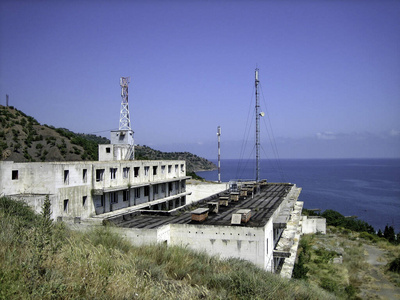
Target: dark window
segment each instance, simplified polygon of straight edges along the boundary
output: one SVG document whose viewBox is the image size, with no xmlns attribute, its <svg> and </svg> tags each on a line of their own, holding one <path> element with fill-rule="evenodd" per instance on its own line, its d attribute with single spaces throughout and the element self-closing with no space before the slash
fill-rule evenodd
<svg viewBox="0 0 400 300">
<path fill-rule="evenodd" d="M 129 190 L 124 190 L 123 193 L 123 201 L 128 201 L 129 200 L 129 196 L 130 196 Z"/>
<path fill-rule="evenodd" d="M 68 204 L 69 200 L 67 199 L 65 199 L 64 202 L 64 212 L 68 213 Z"/>
<path fill-rule="evenodd" d="M 149 196 L 149 186 L 145 186 L 144 189 L 144 196 Z"/>
<path fill-rule="evenodd" d="M 116 177 L 117 168 L 110 168 L 110 171 L 111 179 L 115 179 Z"/>
<path fill-rule="evenodd" d="M 111 153 L 111 148 L 110 147 L 106 147 L 106 153 Z"/>
<path fill-rule="evenodd" d="M 12 170 L 12 180 L 18 180 L 18 170 Z"/>
<path fill-rule="evenodd" d="M 140 167 L 135 167 L 134 170 L 134 177 L 138 177 L 139 175 L 139 173 Z"/>
<path fill-rule="evenodd" d="M 129 178 L 129 174 L 130 168 L 128 167 L 124 168 L 123 169 L 123 178 Z"/>
<path fill-rule="evenodd" d="M 68 185 L 69 183 L 69 170 L 64 170 L 64 184 Z"/>
<path fill-rule="evenodd" d="M 157 166 L 153 166 L 153 175 L 157 175 L 157 169 L 158 167 Z"/>
<path fill-rule="evenodd" d="M 96 181 L 98 182 L 103 181 L 104 175 L 104 169 L 97 169 L 96 172 Z"/>
<path fill-rule="evenodd" d="M 113 204 L 118 203 L 118 193 L 116 192 L 111 192 L 110 195 L 110 202 Z"/>
<path fill-rule="evenodd" d="M 87 182 L 87 169 L 83 169 L 82 176 L 84 184 L 85 183 Z"/>
<path fill-rule="evenodd" d="M 85 206 L 86 204 L 87 196 L 83 196 L 82 201 L 82 206 Z"/>
<path fill-rule="evenodd" d="M 140 198 L 140 188 L 136 188 L 135 191 L 135 198 Z"/>
</svg>

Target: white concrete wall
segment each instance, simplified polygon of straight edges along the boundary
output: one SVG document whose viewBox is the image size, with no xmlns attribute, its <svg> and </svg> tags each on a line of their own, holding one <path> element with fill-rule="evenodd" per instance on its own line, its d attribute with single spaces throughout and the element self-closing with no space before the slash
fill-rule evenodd
<svg viewBox="0 0 400 300">
<path fill-rule="evenodd" d="M 159 190 L 155 198 L 159 199 L 163 198 L 161 183 L 165 184 L 165 194 L 176 195 L 186 190 L 181 186 L 181 182 L 186 180 L 185 161 L 119 161 L 97 162 L 84 161 L 80 162 L 48 162 L 26 163 L 0 162 L 0 195 L 34 194 L 44 195 L 51 194 L 54 200 L 53 209 L 56 216 L 85 218 L 96 214 L 126 207 L 135 203 L 134 187 L 141 190 L 140 198 L 136 200 L 136 205 L 153 200 L 153 190 L 150 185 L 158 184 Z M 118 202 L 110 206 L 110 192 L 117 192 Z M 130 201 L 122 201 L 123 190 L 130 190 Z M 101 180 L 96 180 L 96 170 L 104 170 Z M 149 186 L 149 197 L 144 196 L 144 186 Z M 104 207 L 99 206 L 101 194 L 104 195 Z M 13 180 L 12 175 L 13 170 L 18 172 L 18 178 Z M 139 175 L 134 177 L 134 167 L 139 168 Z M 129 168 L 128 176 L 124 176 L 124 168 Z M 173 181 L 171 191 L 167 190 L 170 181 Z M 111 169 L 116 169 L 115 176 L 111 176 Z M 146 166 L 149 170 L 146 175 L 144 171 Z M 175 181 L 180 182 L 177 189 Z M 167 172 L 169 164 L 171 172 Z M 154 175 L 154 167 L 158 169 Z M 87 198 L 83 205 L 83 197 Z"/>
<path fill-rule="evenodd" d="M 265 268 L 265 235 L 264 228 L 229 226 L 220 226 L 184 224 L 171 224 L 170 233 L 170 244 L 188 247 L 194 250 L 204 251 L 211 255 L 217 255 L 222 258 L 238 258 L 250 261 L 262 268 Z"/>
<path fill-rule="evenodd" d="M 302 234 L 316 233 L 318 232 L 324 234 L 326 234 L 326 219 L 321 217 L 307 216 L 302 216 Z"/>
<path fill-rule="evenodd" d="M 142 245 L 146 245 L 155 244 L 157 241 L 157 229 L 145 229 L 129 228 L 115 227 L 115 230 L 119 233 L 130 242 L 134 245 L 140 246 Z"/>
</svg>

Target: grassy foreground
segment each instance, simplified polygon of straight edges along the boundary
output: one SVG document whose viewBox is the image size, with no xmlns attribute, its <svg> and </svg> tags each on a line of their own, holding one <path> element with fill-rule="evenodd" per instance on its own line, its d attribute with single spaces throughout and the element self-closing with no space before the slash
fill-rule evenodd
<svg viewBox="0 0 400 300">
<path fill-rule="evenodd" d="M 0 201 L 0 299 L 189 299 L 332 299 L 333 297 L 325 291 L 300 280 L 286 280 L 262 270 L 247 262 L 235 259 L 224 260 L 178 247 L 169 247 L 162 245 L 135 247 L 113 232 L 112 228 L 104 227 L 93 229 L 86 232 L 75 232 L 68 229 L 61 223 L 53 223 L 45 212 L 40 215 L 35 214 L 25 204 L 2 197 Z"/>
</svg>

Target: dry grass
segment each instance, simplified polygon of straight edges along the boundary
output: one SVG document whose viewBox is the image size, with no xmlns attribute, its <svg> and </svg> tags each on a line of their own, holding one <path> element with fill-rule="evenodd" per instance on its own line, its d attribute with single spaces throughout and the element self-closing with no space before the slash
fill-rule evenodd
<svg viewBox="0 0 400 300">
<path fill-rule="evenodd" d="M 383 250 L 386 256 L 376 259 L 379 261 L 390 261 L 400 253 L 400 246 L 391 244 L 383 239 L 371 239 L 368 235 L 349 231 L 341 228 L 329 227 L 326 235 L 303 235 L 301 244 L 306 244 L 308 261 L 304 264 L 309 270 L 307 275 L 309 282 L 316 284 L 333 293 L 340 298 L 349 299 L 353 298 L 357 299 L 361 294 L 361 289 L 374 290 L 379 290 L 375 283 L 376 279 L 370 275 L 372 268 L 365 260 L 366 253 L 364 247 L 365 244 L 371 244 Z M 400 281 L 400 275 L 392 272 L 385 272 L 386 276 L 393 282 L 399 286 Z M 332 258 L 343 256 L 343 264 L 334 264 Z M 386 268 L 382 265 L 382 269 Z"/>
<path fill-rule="evenodd" d="M 158 245 L 134 247 L 114 232 L 113 228 L 105 227 L 97 228 L 83 233 L 70 231 L 61 224 L 54 224 L 44 229 L 40 218 L 32 215 L 28 208 L 21 204 L 16 205 L 13 211 L 9 209 L 7 200 L 0 198 L 0 299 L 177 299 L 333 299 L 334 297 L 321 289 L 302 281 L 286 280 L 262 270 L 247 262 L 235 259 L 221 260 L 203 253 L 197 253 L 183 248 Z"/>
</svg>

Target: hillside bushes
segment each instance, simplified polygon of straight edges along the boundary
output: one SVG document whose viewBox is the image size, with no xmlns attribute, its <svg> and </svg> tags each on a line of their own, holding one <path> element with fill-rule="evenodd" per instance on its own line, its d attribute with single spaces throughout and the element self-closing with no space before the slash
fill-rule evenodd
<svg viewBox="0 0 400 300">
<path fill-rule="evenodd" d="M 302 281 L 286 280 L 264 271 L 250 263 L 236 259 L 223 260 L 176 246 L 168 246 L 160 244 L 138 247 L 134 247 L 116 233 L 113 227 L 98 227 L 80 232 L 72 232 L 59 223 L 55 223 L 49 219 L 51 208 L 47 198 L 41 215 L 35 215 L 26 204 L 5 198 L 0 198 L 0 299 L 188 299 L 334 299 L 331 295 Z"/>
</svg>

